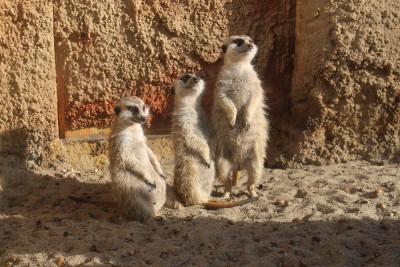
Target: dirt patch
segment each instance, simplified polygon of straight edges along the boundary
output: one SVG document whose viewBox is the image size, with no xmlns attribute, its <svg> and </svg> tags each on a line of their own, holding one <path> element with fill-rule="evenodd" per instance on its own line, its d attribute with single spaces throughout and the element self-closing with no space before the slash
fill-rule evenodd
<svg viewBox="0 0 400 267">
<path fill-rule="evenodd" d="M 74 265 L 101 265 L 105 266 L 136 265 L 194 266 L 212 265 L 217 266 L 263 266 L 267 263 L 272 266 L 359 266 L 364 265 L 395 266 L 400 260 L 398 249 L 400 245 L 399 221 L 400 217 L 400 165 L 377 166 L 359 162 L 320 167 L 307 167 L 303 169 L 265 170 L 258 188 L 260 199 L 254 203 L 225 210 L 207 211 L 199 206 L 192 207 L 177 211 L 166 209 L 161 210 L 160 218 L 144 224 L 125 220 L 112 200 L 108 171 L 83 171 L 76 168 L 73 173 L 61 166 L 46 170 L 33 171 L 18 165 L 14 158 L 2 157 L 0 163 L 0 182 L 3 189 L 0 193 L 0 263 L 13 266 Z M 161 162 L 167 177 L 167 181 L 171 182 L 173 162 L 170 157 L 162 157 Z M 237 199 L 246 198 L 244 184 L 233 190 Z M 74 196 L 99 203 L 96 205 L 76 202 L 69 197 Z M 217 185 L 212 194 L 217 197 L 222 194 L 222 188 Z M 277 200 L 282 200 L 282 204 L 277 204 Z"/>
</svg>

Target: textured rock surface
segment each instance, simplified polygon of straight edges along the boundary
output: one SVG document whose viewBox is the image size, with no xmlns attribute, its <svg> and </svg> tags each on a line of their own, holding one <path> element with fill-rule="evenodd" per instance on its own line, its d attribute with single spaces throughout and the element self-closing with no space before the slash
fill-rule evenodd
<svg viewBox="0 0 400 267">
<path fill-rule="evenodd" d="M 185 0 L 178 3 L 170 1 L 130 1 L 112 2 L 103 0 L 94 2 L 76 0 L 72 1 L 54 1 L 54 24 L 57 64 L 58 89 L 60 102 L 60 126 L 62 131 L 74 130 L 94 126 L 109 126 L 112 110 L 112 103 L 121 96 L 130 95 L 137 95 L 152 107 L 155 123 L 159 128 L 163 121 L 169 126 L 169 116 L 172 106 L 171 84 L 181 74 L 187 72 L 200 72 L 210 85 L 204 103 L 206 108 L 211 107 L 212 89 L 219 63 L 221 41 L 228 35 L 239 33 L 251 35 L 259 46 L 260 52 L 255 63 L 263 78 L 272 77 L 276 80 L 276 74 L 284 76 L 285 86 L 289 89 L 291 73 L 282 62 L 288 58 L 290 63 L 294 44 L 294 1 L 247 1 L 245 5 L 240 1 L 210 1 L 200 4 L 196 1 Z M 279 106 L 283 99 L 283 94 L 278 92 L 273 96 Z M 292 31 L 285 29 L 289 20 Z"/>
<path fill-rule="evenodd" d="M 291 93 L 292 114 L 287 123 L 281 125 L 281 131 L 288 133 L 280 141 L 285 160 L 290 159 L 303 163 L 322 164 L 356 159 L 381 160 L 400 160 L 400 139 L 399 135 L 400 119 L 400 85 L 399 81 L 400 51 L 399 45 L 400 35 L 400 2 L 396 0 L 386 1 L 297 1 L 297 29 L 295 68 Z"/>
<path fill-rule="evenodd" d="M 119 97 L 134 94 L 142 98 L 151 106 L 154 116 L 151 130 L 158 133 L 168 128 L 172 104 L 171 83 L 180 74 L 186 72 L 199 72 L 207 82 L 208 86 L 203 103 L 206 110 L 210 110 L 215 79 L 221 63 L 219 46 L 224 36 L 245 33 L 251 36 L 259 46 L 259 52 L 254 62 L 267 91 L 272 127 L 268 156 L 269 166 L 286 166 L 296 164 L 323 164 L 358 159 L 377 161 L 386 160 L 400 161 L 400 87 L 399 77 L 400 3 L 396 0 L 382 1 L 342 0 L 338 1 L 320 0 L 311 1 L 279 0 L 266 1 L 212 0 L 200 4 L 196 1 L 185 0 L 181 2 L 128 0 L 120 1 L 17 1 L 6 0 L 0 2 L 0 152 L 24 153 L 39 163 L 46 161 L 50 146 L 56 156 L 66 149 L 65 157 L 71 156 L 80 148 L 66 148 L 59 142 L 51 142 L 58 137 L 57 117 L 62 138 L 69 131 L 82 132 L 84 136 L 90 134 L 90 127 L 107 127 L 110 123 L 113 102 Z"/>
<path fill-rule="evenodd" d="M 56 84 L 54 56 L 52 3 L 48 1 L 41 0 L 27 1 L 17 1 L 8 0 L 0 2 L 0 126 L 0 152 L 6 152 L 23 153 L 40 164 L 49 148 L 49 142 L 57 137 Z"/>
</svg>

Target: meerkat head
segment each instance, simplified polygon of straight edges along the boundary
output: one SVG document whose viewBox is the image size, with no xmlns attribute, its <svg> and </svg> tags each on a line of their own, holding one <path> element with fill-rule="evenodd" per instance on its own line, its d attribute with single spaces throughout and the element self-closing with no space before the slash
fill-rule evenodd
<svg viewBox="0 0 400 267">
<path fill-rule="evenodd" d="M 199 77 L 193 74 L 184 74 L 174 82 L 175 94 L 178 96 L 198 96 L 203 92 L 204 88 L 204 81 Z"/>
<path fill-rule="evenodd" d="M 149 110 L 141 99 L 135 96 L 131 97 L 126 97 L 121 99 L 116 102 L 114 109 L 116 120 L 127 124 L 131 124 L 138 123 L 140 124 L 145 122 L 149 114 Z"/>
<path fill-rule="evenodd" d="M 236 35 L 228 37 L 224 41 L 222 47 L 222 51 L 224 55 L 225 62 L 232 63 L 239 62 L 250 63 L 252 59 L 253 59 L 257 52 L 257 46 L 255 45 L 250 37 L 243 35 Z"/>
</svg>

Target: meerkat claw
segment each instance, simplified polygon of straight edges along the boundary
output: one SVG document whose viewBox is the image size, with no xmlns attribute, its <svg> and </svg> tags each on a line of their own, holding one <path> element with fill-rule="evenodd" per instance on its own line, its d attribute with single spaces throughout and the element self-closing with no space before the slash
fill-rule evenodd
<svg viewBox="0 0 400 267">
<path fill-rule="evenodd" d="M 153 181 L 149 182 L 151 181 L 147 182 L 147 183 L 151 188 L 152 190 L 156 189 L 156 183 Z"/>
</svg>

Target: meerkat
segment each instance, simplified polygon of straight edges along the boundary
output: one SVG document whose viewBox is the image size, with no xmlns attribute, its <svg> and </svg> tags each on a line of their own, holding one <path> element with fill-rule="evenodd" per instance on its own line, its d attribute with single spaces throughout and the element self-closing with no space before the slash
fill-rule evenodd
<svg viewBox="0 0 400 267">
<path fill-rule="evenodd" d="M 204 81 L 195 75 L 189 74 L 185 74 L 175 81 L 174 85 L 175 93 L 175 102 L 172 120 L 172 124 L 175 153 L 174 186 L 175 191 L 182 202 L 186 206 L 201 204 L 208 201 L 212 188 L 215 177 L 214 161 L 213 161 L 209 145 L 211 136 L 207 121 L 207 118 L 200 104 L 202 95 L 204 88 Z"/>
<path fill-rule="evenodd" d="M 255 183 L 261 178 L 268 137 L 269 123 L 266 117 L 266 107 L 264 103 L 264 93 L 261 86 L 261 82 L 251 62 L 257 52 L 257 47 L 248 36 L 236 35 L 225 39 L 222 46 L 222 51 L 224 55 L 224 63 L 219 73 L 216 84 L 214 103 L 212 114 L 212 123 L 216 136 L 217 149 L 216 154 L 217 175 L 219 180 L 225 185 L 224 197 L 229 198 L 231 193 L 232 183 L 229 177 L 230 173 L 244 170 L 248 173 L 247 189 L 251 197 L 258 197 L 255 188 Z"/>
<path fill-rule="evenodd" d="M 116 102 L 114 109 L 115 115 L 112 125 L 109 141 L 109 149 L 110 171 L 112 182 L 112 189 L 117 201 L 119 202 L 127 218 L 142 221 L 155 216 L 162 207 L 166 201 L 166 184 L 163 172 L 156 157 L 146 143 L 146 138 L 144 135 L 141 124 L 145 122 L 150 111 L 139 97 L 125 97 Z"/>
<path fill-rule="evenodd" d="M 209 146 L 213 134 L 206 115 L 201 107 L 201 96 L 204 90 L 205 85 L 204 81 L 197 76 L 192 74 L 185 74 L 175 81 L 174 85 L 175 93 L 175 103 L 172 121 L 174 139 L 175 157 L 174 184 L 175 191 L 182 202 L 186 206 L 202 204 L 207 209 L 215 209 L 235 207 L 255 201 L 254 198 L 247 199 L 235 202 L 221 202 L 209 201 L 210 196 L 215 178 L 215 174 L 214 159 Z"/>
</svg>

